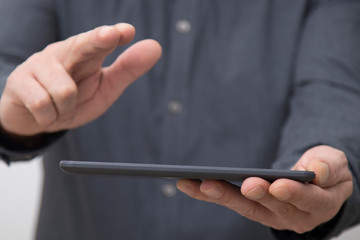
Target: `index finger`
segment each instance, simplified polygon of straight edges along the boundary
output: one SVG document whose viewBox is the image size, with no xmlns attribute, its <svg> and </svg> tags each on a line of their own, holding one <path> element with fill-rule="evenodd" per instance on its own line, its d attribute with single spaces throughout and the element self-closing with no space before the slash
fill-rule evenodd
<svg viewBox="0 0 360 240">
<path fill-rule="evenodd" d="M 120 45 L 129 43 L 133 38 L 135 34 L 135 30 L 133 26 L 129 24 L 123 23 L 118 24 L 110 26 L 102 26 L 81 34 L 71 37 L 63 42 L 65 43 L 62 47 L 63 56 L 61 57 L 63 62 L 64 67 L 70 74 L 74 66 L 87 60 L 97 57 L 103 58 Z M 103 61 L 99 61 L 99 65 L 101 65 Z"/>
</svg>

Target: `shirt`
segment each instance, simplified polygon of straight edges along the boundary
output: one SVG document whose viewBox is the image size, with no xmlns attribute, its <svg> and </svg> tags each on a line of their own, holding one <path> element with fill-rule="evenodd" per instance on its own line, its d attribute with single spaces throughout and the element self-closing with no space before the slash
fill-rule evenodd
<svg viewBox="0 0 360 240">
<path fill-rule="evenodd" d="M 20 149 L 3 140 L 2 156 L 8 160 L 28 157 L 26 153 L 40 153 L 44 155 L 45 176 L 37 239 L 258 239 L 271 239 L 275 236 L 286 239 L 331 237 L 360 221 L 359 189 L 360 129 L 360 52 L 356 51 L 360 42 L 360 2 L 348 0 L 220 0 L 101 0 L 3 0 L 0 4 L 0 72 L 2 89 L 10 72 L 30 55 L 49 44 L 102 25 L 126 22 L 134 25 L 137 32 L 134 42 L 148 37 L 155 39 L 163 46 L 163 56 L 153 69 L 130 86 L 112 107 L 100 118 L 82 127 L 49 137 L 56 142 L 46 142 L 37 149 Z M 64 174 L 57 165 L 61 159 L 97 161 L 182 164 L 239 167 L 290 168 L 306 149 L 325 143 L 344 151 L 347 155 L 354 178 L 354 192 L 335 220 L 303 235 L 285 231 L 271 231 L 266 227 L 248 220 L 223 207 L 194 200 L 176 191 L 174 180 L 75 175 Z M 105 61 L 104 65 L 109 65 L 128 45 L 115 50 Z"/>
</svg>

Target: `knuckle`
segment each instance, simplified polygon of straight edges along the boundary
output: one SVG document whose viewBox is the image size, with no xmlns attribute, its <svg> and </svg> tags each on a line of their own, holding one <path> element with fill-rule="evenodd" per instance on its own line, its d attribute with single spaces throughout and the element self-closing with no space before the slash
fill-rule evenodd
<svg viewBox="0 0 360 240">
<path fill-rule="evenodd" d="M 346 155 L 344 151 L 337 149 L 336 149 L 338 157 L 342 159 L 346 158 Z"/>
<path fill-rule="evenodd" d="M 89 40 L 89 36 L 85 34 L 79 34 L 72 39 L 72 42 L 70 42 L 71 46 L 71 54 L 76 55 L 78 55 L 87 58 L 87 57 L 91 57 L 100 52 L 102 52 L 107 49 L 100 46 L 97 46 L 93 41 Z"/>
<path fill-rule="evenodd" d="M 284 225 L 282 223 L 275 221 L 270 224 L 268 225 L 272 228 L 280 231 L 282 230 L 285 230 Z"/>
<path fill-rule="evenodd" d="M 344 199 L 342 199 L 341 204 L 347 200 L 352 194 L 354 190 L 354 185 L 352 180 L 352 176 L 350 172 L 349 176 L 350 174 L 349 178 L 351 179 L 347 182 L 347 187 L 344 188 Z"/>
<path fill-rule="evenodd" d="M 47 54 L 50 52 L 54 52 L 57 47 L 58 44 L 56 43 L 52 43 L 48 45 L 42 50 L 37 52 L 36 52 L 30 56 L 26 62 L 31 61 L 32 61 L 36 63 L 46 63 L 45 59 L 44 61 L 44 56 L 48 56 Z"/>
<path fill-rule="evenodd" d="M 39 97 L 27 104 L 26 106 L 29 110 L 34 116 L 40 126 L 48 126 L 50 125 L 56 120 L 57 116 L 51 109 L 52 107 L 52 102 L 50 98 L 48 97 Z"/>
<path fill-rule="evenodd" d="M 342 205 L 342 203 L 332 202 L 334 203 L 328 203 L 326 208 L 325 210 L 327 218 L 330 219 L 335 216 L 340 209 Z"/>
<path fill-rule="evenodd" d="M 18 82 L 19 77 L 17 76 L 19 71 L 20 71 L 21 65 L 19 65 L 19 67 L 18 65 L 12 73 L 11 73 L 7 79 L 6 84 L 6 88 L 9 89 L 9 88 L 12 89 L 17 89 L 17 84 L 19 81 Z"/>
<path fill-rule="evenodd" d="M 328 201 L 329 201 L 326 196 L 325 198 L 322 196 L 316 195 L 312 197 L 312 204 L 307 204 L 309 205 L 304 208 L 305 211 L 310 213 L 319 211 L 319 209 L 324 207 L 324 206 L 328 205 Z"/>
<path fill-rule="evenodd" d="M 52 43 L 50 44 L 49 44 L 45 47 L 43 51 L 52 51 L 57 47 L 58 43 Z"/>
<path fill-rule="evenodd" d="M 255 217 L 256 215 L 257 217 L 257 209 L 255 208 L 249 208 L 245 210 L 243 214 L 244 216 L 245 217 L 250 219 L 254 219 Z"/>
<path fill-rule="evenodd" d="M 347 165 L 348 161 L 347 162 L 347 157 L 345 153 L 346 152 L 340 151 L 342 150 L 337 150 L 337 158 L 345 165 Z"/>
<path fill-rule="evenodd" d="M 44 111 L 45 110 L 49 107 L 52 102 L 50 98 L 51 97 L 45 96 L 39 96 L 37 97 L 27 104 L 27 108 L 32 112 L 36 112 L 35 113 Z"/>
<path fill-rule="evenodd" d="M 76 114 L 75 115 L 75 111 L 71 111 L 64 114 L 63 114 L 59 117 L 58 122 L 59 122 L 64 125 L 66 125 L 64 126 L 70 125 L 72 124 Z"/>
<path fill-rule="evenodd" d="M 291 214 L 291 207 L 288 205 L 285 206 L 279 209 L 279 212 L 278 210 L 277 214 L 282 217 L 287 216 L 290 214 Z"/>
<path fill-rule="evenodd" d="M 63 86 L 57 89 L 56 92 L 56 99 L 62 100 L 66 100 L 74 98 L 77 94 L 77 89 L 75 85 L 76 84 L 70 84 Z"/>
<path fill-rule="evenodd" d="M 81 54 L 85 54 L 83 53 L 84 51 L 84 47 L 82 43 L 81 43 L 79 38 L 77 37 L 72 40 L 71 52 L 72 54 L 76 54 L 80 53 Z"/>
<path fill-rule="evenodd" d="M 302 234 L 313 230 L 319 223 L 314 221 L 312 218 L 307 218 L 305 219 L 304 219 L 300 222 L 298 222 L 294 225 L 293 230 L 294 231 L 299 234 Z"/>
<path fill-rule="evenodd" d="M 302 234 L 307 232 L 311 230 L 312 229 L 302 224 L 298 224 L 293 227 L 293 231 L 299 234 Z"/>
<path fill-rule="evenodd" d="M 35 61 L 36 62 L 41 61 L 42 56 L 41 58 L 41 52 L 37 52 L 35 53 L 29 57 L 28 61 Z"/>
<path fill-rule="evenodd" d="M 304 218 L 296 219 L 295 221 L 283 223 L 286 224 L 288 226 L 287 229 L 295 232 L 299 234 L 303 234 L 304 233 L 312 230 L 315 226 L 311 217 L 306 217 L 308 218 Z"/>
</svg>

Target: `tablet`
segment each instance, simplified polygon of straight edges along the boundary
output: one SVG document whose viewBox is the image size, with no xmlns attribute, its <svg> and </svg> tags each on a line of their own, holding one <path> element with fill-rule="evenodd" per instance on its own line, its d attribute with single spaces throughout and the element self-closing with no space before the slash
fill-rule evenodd
<svg viewBox="0 0 360 240">
<path fill-rule="evenodd" d="M 242 181 L 249 177 L 259 177 L 272 182 L 281 178 L 285 178 L 302 182 L 311 182 L 315 177 L 315 173 L 307 171 L 280 170 L 274 169 L 243 168 L 225 167 L 202 166 L 182 165 L 151 164 L 133 163 L 103 162 L 70 161 L 62 160 L 59 165 L 62 170 L 68 173 L 75 174 L 117 175 L 122 176 L 145 177 L 167 178 L 184 179 L 212 179 L 232 181 Z"/>
</svg>

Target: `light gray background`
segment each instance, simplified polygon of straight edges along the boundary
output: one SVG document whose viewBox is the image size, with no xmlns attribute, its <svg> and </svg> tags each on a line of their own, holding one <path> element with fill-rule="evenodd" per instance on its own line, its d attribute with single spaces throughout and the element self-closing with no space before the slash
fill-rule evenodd
<svg viewBox="0 0 360 240">
<path fill-rule="evenodd" d="M 34 239 L 34 232 L 40 201 L 41 183 L 43 178 L 43 174 L 41 166 L 41 159 L 39 158 L 29 162 L 11 164 L 11 168 L 7 166 L 0 160 L 0 239 L 5 240 L 30 240 Z M 349 230 L 333 240 L 358 240 L 360 235 L 360 226 Z"/>
</svg>

